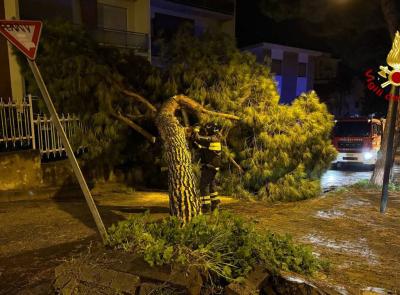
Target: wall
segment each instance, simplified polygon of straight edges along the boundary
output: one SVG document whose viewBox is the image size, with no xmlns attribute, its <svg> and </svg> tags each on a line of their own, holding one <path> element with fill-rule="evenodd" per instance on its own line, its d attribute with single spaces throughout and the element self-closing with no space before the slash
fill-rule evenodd
<svg viewBox="0 0 400 295">
<path fill-rule="evenodd" d="M 73 19 L 73 4 L 74 4 L 72 0 L 28 0 L 19 0 L 20 4 L 19 8 L 19 12 L 21 19 L 36 19 L 40 20 L 47 19 L 62 19 L 72 21 Z"/>
<path fill-rule="evenodd" d="M 8 201 L 36 199 L 71 196 L 81 196 L 78 184 L 76 180 L 71 166 L 69 160 L 63 160 L 46 163 L 41 163 L 41 158 L 38 150 L 27 150 L 21 151 L 5 153 L 0 153 L 0 201 Z"/>
<path fill-rule="evenodd" d="M 323 73 L 328 81 L 336 77 L 337 65 L 337 60 L 329 56 L 331 55 L 321 52 L 300 48 L 265 42 L 244 48 L 246 50 L 256 55 L 258 62 L 263 63 L 266 58 L 271 61 L 272 71 L 277 82 L 279 92 L 281 95 L 280 103 L 290 103 L 302 93 L 314 89 L 315 82 L 320 80 Z M 324 70 L 327 67 L 330 71 Z M 324 65 L 325 67 L 319 66 Z"/>
<path fill-rule="evenodd" d="M 10 71 L 8 51 L 8 47 L 6 39 L 2 37 L 0 37 L 0 78 L 1 76 L 0 83 L 0 97 L 7 98 L 12 96 L 11 82 L 10 75 Z M 5 19 L 4 0 L 0 0 L 0 19 Z"/>
<path fill-rule="evenodd" d="M 5 153 L 0 153 L 0 177 L 1 181 L 0 186 L 0 191 L 15 190 L 26 190 L 34 187 L 38 187 L 42 185 L 42 177 L 40 161 L 40 156 L 38 151 L 28 150 L 30 151 L 25 151 Z"/>
<path fill-rule="evenodd" d="M 199 34 L 203 32 L 208 28 L 217 28 L 230 35 L 235 38 L 235 17 L 233 16 L 223 14 L 194 7 L 170 2 L 161 0 L 153 0 L 151 4 L 151 16 L 153 19 L 156 13 L 174 16 L 188 19 L 193 20 L 195 28 L 196 34 Z"/>
<path fill-rule="evenodd" d="M 280 103 L 290 103 L 296 96 L 297 89 L 298 59 L 298 54 L 291 52 L 284 52 L 283 56 L 282 67 L 282 83 L 281 98 Z"/>
</svg>

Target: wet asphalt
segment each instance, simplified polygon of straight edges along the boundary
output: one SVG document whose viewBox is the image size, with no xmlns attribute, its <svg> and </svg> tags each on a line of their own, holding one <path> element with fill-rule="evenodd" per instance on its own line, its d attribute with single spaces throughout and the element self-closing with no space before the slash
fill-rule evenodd
<svg viewBox="0 0 400 295">
<path fill-rule="evenodd" d="M 339 169 L 331 169 L 325 172 L 321 179 L 321 186 L 323 191 L 329 191 L 333 189 L 338 187 L 351 185 L 358 182 L 362 180 L 368 180 L 371 178 L 373 170 L 369 167 L 351 166 L 347 166 Z M 395 176 L 400 175 L 400 166 L 395 164 L 393 172 Z"/>
</svg>

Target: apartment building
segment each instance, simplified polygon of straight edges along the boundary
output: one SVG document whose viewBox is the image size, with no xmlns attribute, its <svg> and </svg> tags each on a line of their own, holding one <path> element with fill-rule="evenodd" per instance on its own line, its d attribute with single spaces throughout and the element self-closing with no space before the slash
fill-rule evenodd
<svg viewBox="0 0 400 295">
<path fill-rule="evenodd" d="M 158 36 L 171 37 L 185 21 L 193 24 L 194 34 L 200 34 L 207 29 L 217 28 L 233 36 L 235 32 L 235 0 L 90 0 L 0 0 L 0 19 L 38 19 L 42 20 L 57 19 L 63 19 L 85 27 L 100 44 L 107 46 L 112 46 L 134 50 L 139 55 L 146 57 L 151 61 L 152 57 L 152 43 Z M 15 59 L 12 54 L 11 46 L 7 45 L 4 39 L 0 39 L 0 97 L 11 97 L 16 98 L 25 96 L 24 82 Z"/>
<path fill-rule="evenodd" d="M 198 35 L 202 33 L 207 29 L 218 29 L 234 37 L 235 35 L 235 0 L 151 0 L 152 34 L 156 36 L 162 34 L 169 38 L 183 23 L 187 23 L 191 24 L 195 35 Z"/>
<path fill-rule="evenodd" d="M 263 62 L 270 63 L 272 72 L 275 76 L 278 85 L 278 89 L 281 96 L 280 103 L 289 103 L 302 93 L 313 89 L 318 90 L 319 87 L 330 83 L 335 79 L 337 74 L 338 60 L 331 57 L 331 55 L 326 53 L 307 49 L 292 47 L 271 43 L 261 43 L 244 48 L 244 50 L 251 52 L 256 55 L 258 62 Z"/>
</svg>

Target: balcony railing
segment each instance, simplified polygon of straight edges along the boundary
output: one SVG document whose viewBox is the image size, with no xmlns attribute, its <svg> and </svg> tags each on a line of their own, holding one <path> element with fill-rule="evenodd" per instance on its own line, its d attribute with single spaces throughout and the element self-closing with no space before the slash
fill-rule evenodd
<svg viewBox="0 0 400 295">
<path fill-rule="evenodd" d="M 149 48 L 149 39 L 148 34 L 135 32 L 117 30 L 105 28 L 99 28 L 95 30 L 94 29 L 93 34 L 96 41 L 103 45 L 105 45 L 134 49 L 138 51 L 138 52 L 147 53 Z"/>
<path fill-rule="evenodd" d="M 235 5 L 234 0 L 167 0 L 167 1 L 181 4 L 195 7 L 213 11 L 230 15 L 234 15 Z"/>
</svg>

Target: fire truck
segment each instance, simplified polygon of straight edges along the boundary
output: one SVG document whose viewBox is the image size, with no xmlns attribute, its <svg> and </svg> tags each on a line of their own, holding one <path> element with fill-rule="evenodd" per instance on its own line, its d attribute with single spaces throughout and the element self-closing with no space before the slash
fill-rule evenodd
<svg viewBox="0 0 400 295">
<path fill-rule="evenodd" d="M 333 144 L 338 152 L 336 160 L 332 163 L 334 167 L 339 167 L 345 164 L 361 164 L 373 167 L 377 159 L 377 155 L 381 145 L 382 136 L 383 134 L 384 120 L 381 120 L 373 118 L 363 118 L 359 117 L 357 118 L 346 118 L 335 121 L 335 126 L 333 132 Z"/>
</svg>

